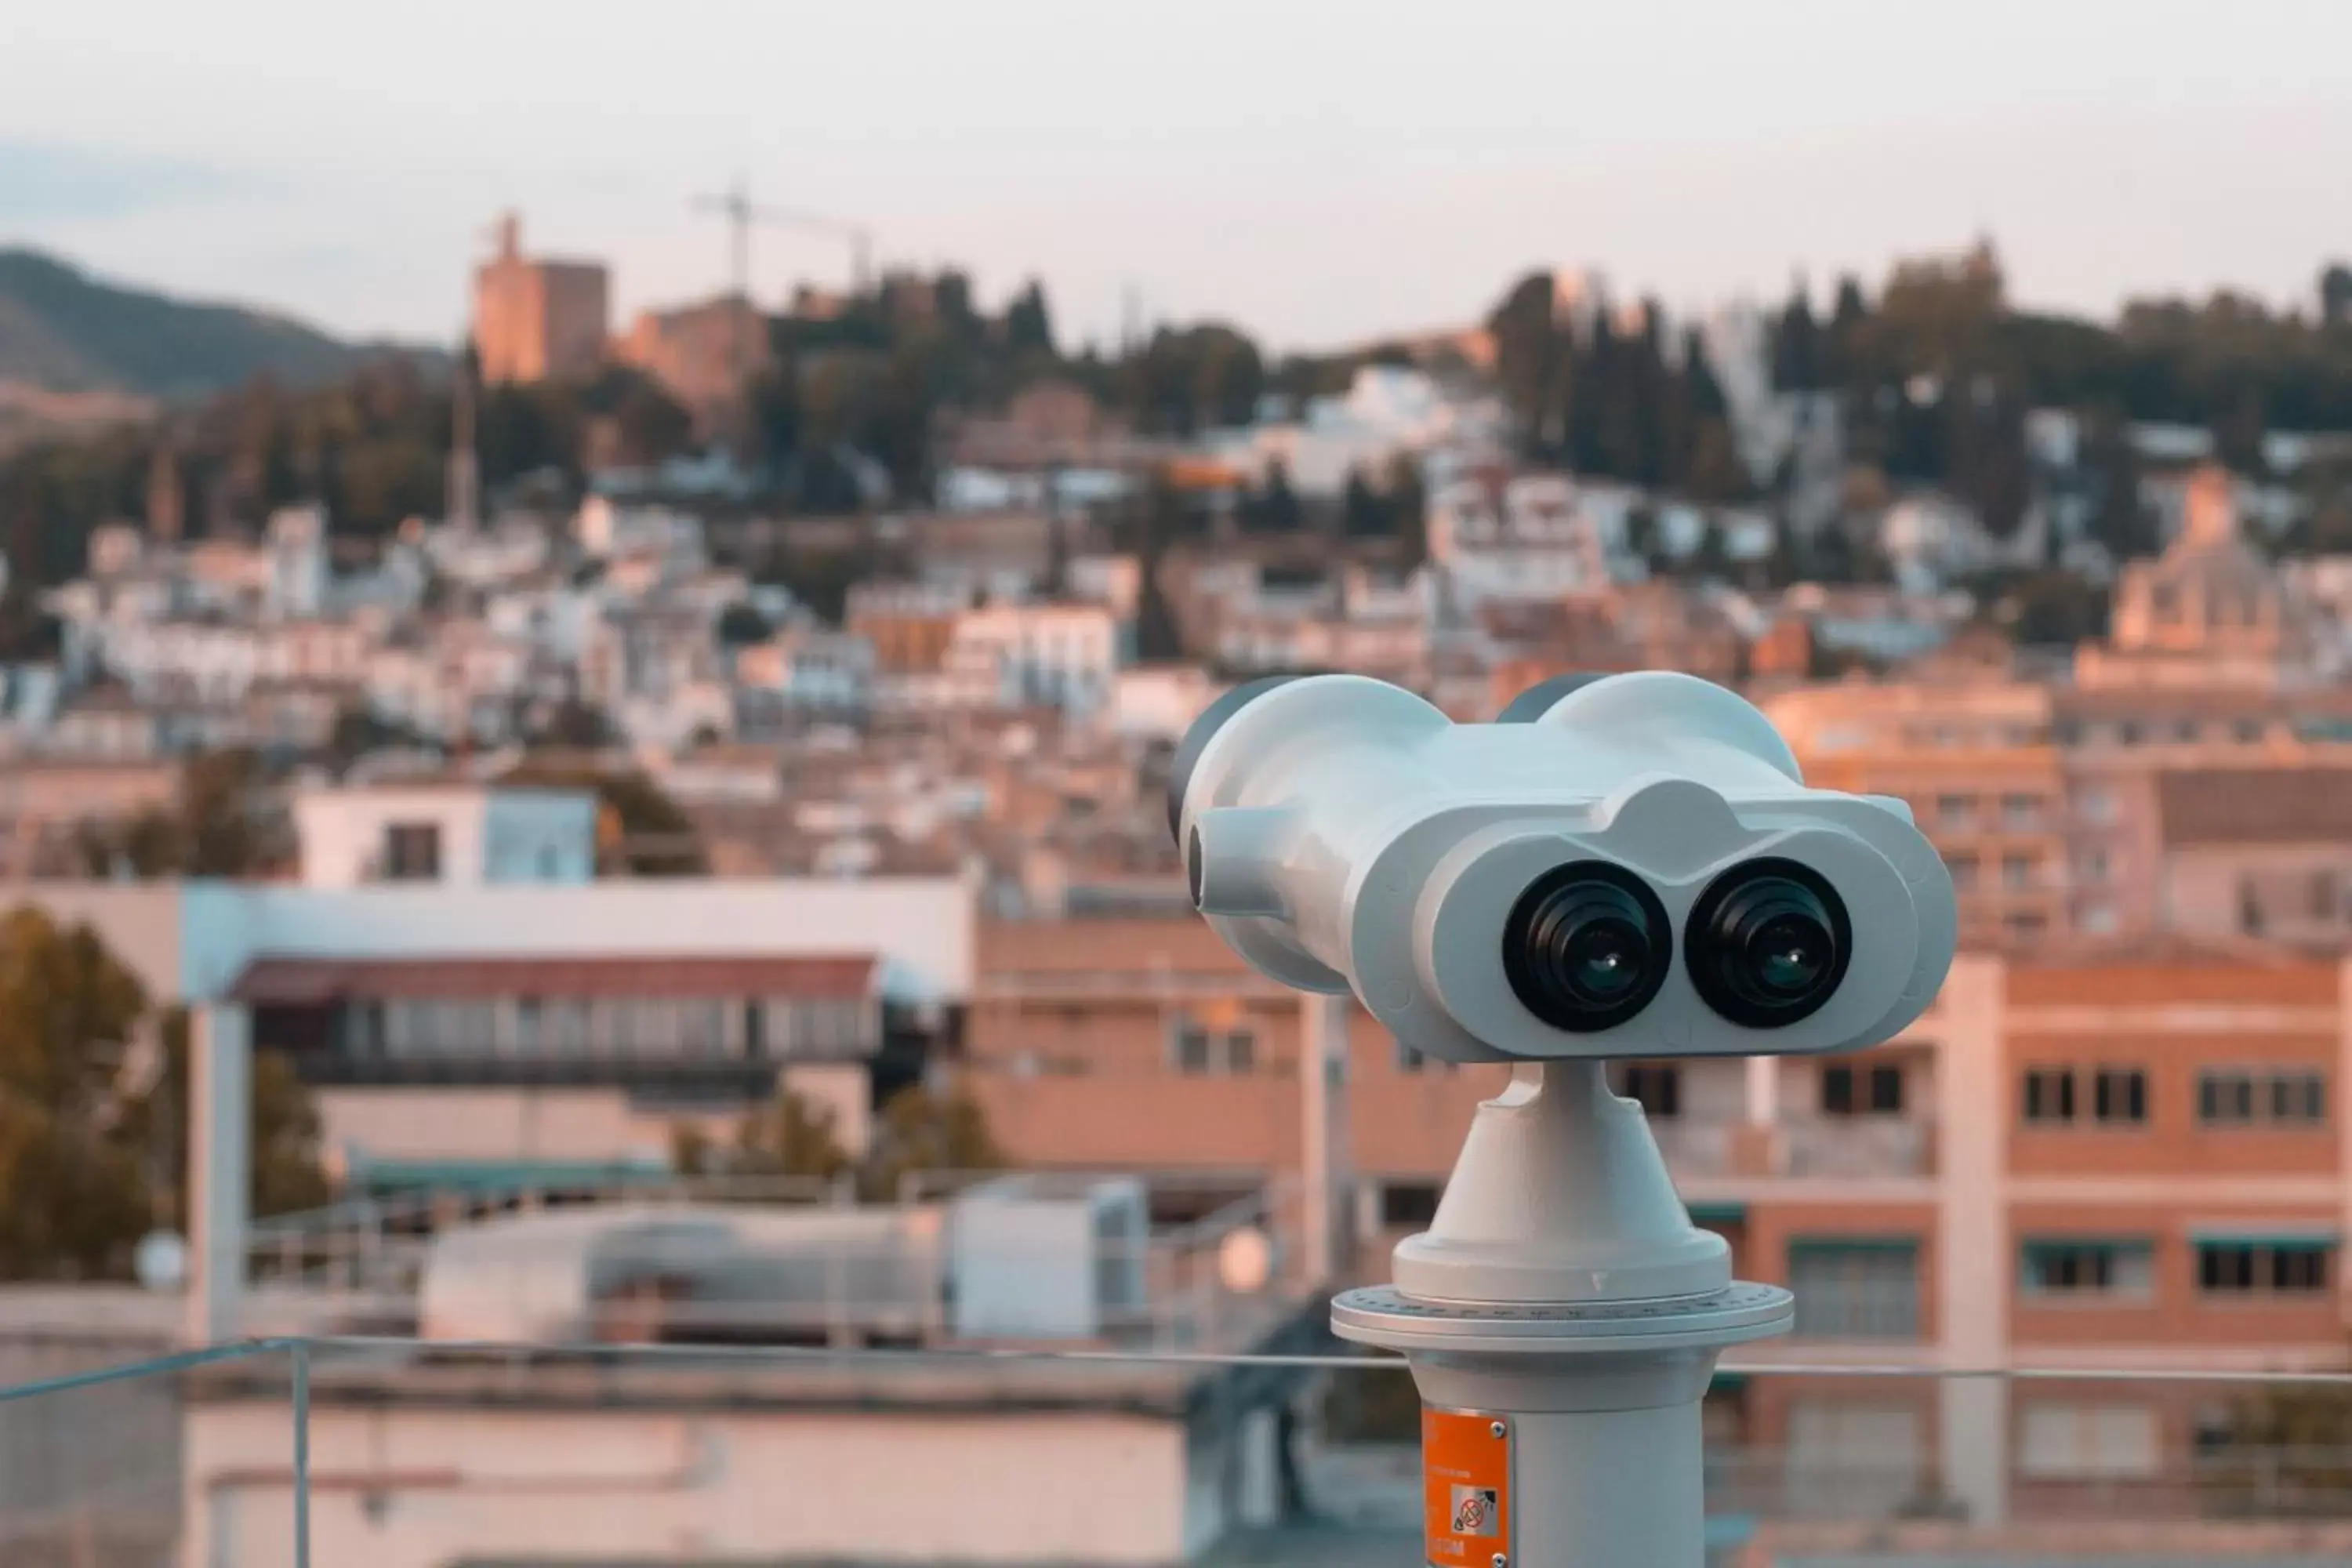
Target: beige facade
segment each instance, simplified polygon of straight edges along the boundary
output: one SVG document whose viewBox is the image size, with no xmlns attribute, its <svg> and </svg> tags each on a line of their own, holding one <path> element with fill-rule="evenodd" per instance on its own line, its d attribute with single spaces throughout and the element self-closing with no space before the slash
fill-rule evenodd
<svg viewBox="0 0 2352 1568">
<path fill-rule="evenodd" d="M 2340 1086 L 2352 1064 L 2351 970 L 2259 951 L 2248 957 L 2181 945 L 2139 958 L 2066 966 L 1964 955 L 1931 1011 L 1890 1045 L 1852 1057 L 1618 1064 L 1619 1090 L 1643 1101 L 1693 1215 L 1730 1239 L 1741 1277 L 1790 1285 L 1800 1296 L 1798 1335 L 1742 1358 L 1758 1363 L 1845 1356 L 1921 1367 L 2347 1367 L 2347 1293 L 2336 1256 L 2352 1194 Z M 1301 1177 L 1298 1002 L 1241 968 L 1197 921 L 987 925 L 968 1038 L 969 1073 L 1007 1150 L 1035 1164 L 1247 1172 Z M 2018 1499 L 2048 1507 L 2067 1411 L 2113 1407 L 2137 1446 L 2119 1464 L 2126 1484 L 2178 1487 L 2199 1446 L 2225 1441 L 2210 1405 L 2163 1389 L 2038 1387 L 2015 1401 L 2000 1383 L 1861 1386 L 1777 1377 L 1716 1395 L 1718 1435 L 1773 1449 L 1809 1450 L 1859 1420 L 1995 1521 Z M 1426 1223 L 1477 1101 L 1502 1084 L 1503 1069 L 1414 1061 L 1353 1007 L 1342 1202 L 1356 1211 L 1356 1274 L 1380 1277 L 1389 1243 Z"/>
</svg>

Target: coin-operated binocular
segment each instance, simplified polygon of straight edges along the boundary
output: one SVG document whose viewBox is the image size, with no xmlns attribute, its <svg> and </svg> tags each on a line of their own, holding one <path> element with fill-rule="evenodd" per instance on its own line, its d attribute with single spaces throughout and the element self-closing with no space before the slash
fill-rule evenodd
<svg viewBox="0 0 2352 1568">
<path fill-rule="evenodd" d="M 1732 1280 L 1727 1243 L 1690 1223 L 1639 1108 L 1607 1089 L 1606 1058 L 1843 1052 L 1885 1041 L 1929 1005 L 1955 950 L 1956 911 L 1948 874 L 1901 802 L 1807 788 L 1788 746 L 1759 710 L 1727 689 L 1676 673 L 1555 679 L 1521 695 L 1493 724 L 1457 724 L 1416 695 L 1376 679 L 1334 674 L 1237 687 L 1202 715 L 1178 749 L 1169 802 L 1194 903 L 1225 941 L 1261 973 L 1304 990 L 1352 994 L 1406 1047 L 1448 1061 L 1521 1064 L 1507 1089 L 1479 1108 L 1430 1229 L 1396 1247 L 1392 1287 L 1345 1291 L 1332 1304 L 1337 1334 L 1405 1353 L 1423 1398 L 1429 1561 L 1442 1568 L 1699 1568 L 1704 1560 L 1700 1403 L 1722 1348 L 1788 1330 L 1794 1302 L 1785 1289 Z"/>
</svg>

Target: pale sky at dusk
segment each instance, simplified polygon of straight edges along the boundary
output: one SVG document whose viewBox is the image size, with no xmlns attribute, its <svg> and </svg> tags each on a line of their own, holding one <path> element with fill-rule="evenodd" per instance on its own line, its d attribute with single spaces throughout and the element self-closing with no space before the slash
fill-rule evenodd
<svg viewBox="0 0 2352 1568">
<path fill-rule="evenodd" d="M 2352 5 L 2340 0 L 1979 0 L 1962 7 L 1855 0 L 1645 0 L 1640 4 L 981 0 L 618 4 L 609 0 L 424 0 L 364 7 L 310 0 L 0 0 L 0 241 L 50 247 L 127 280 L 278 305 L 343 332 L 452 338 L 463 325 L 466 268 L 499 208 L 520 207 L 530 247 L 609 259 L 620 310 L 713 291 L 723 279 L 723 236 L 687 198 L 744 174 L 767 199 L 868 223 L 885 261 L 968 264 L 990 302 L 1034 271 L 1045 278 L 1066 337 L 1113 333 L 1129 284 L 1155 318 L 1229 318 L 1287 347 L 1471 319 L 1529 265 L 1584 265 L 1682 308 L 1857 268 L 1874 283 L 1894 256 L 1995 236 L 2021 300 L 2105 313 L 2126 294 L 2232 287 L 2301 303 L 2323 258 L 2352 249 Z M 779 300 L 793 277 L 842 278 L 845 248 L 818 237 L 771 234 L 755 242 L 756 290 Z"/>
</svg>

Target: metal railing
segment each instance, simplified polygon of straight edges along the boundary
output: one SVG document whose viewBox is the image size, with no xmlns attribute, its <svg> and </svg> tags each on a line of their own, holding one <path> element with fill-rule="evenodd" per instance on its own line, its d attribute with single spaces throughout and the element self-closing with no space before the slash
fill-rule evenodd
<svg viewBox="0 0 2352 1568">
<path fill-rule="evenodd" d="M 509 1343 L 330 1336 L 262 1339 L 118 1364 L 58 1364 L 0 1387 L 0 1563 L 9 1568 L 266 1568 L 646 1556 L 645 1539 L 676 1540 L 669 1518 L 701 1521 L 718 1556 L 814 1559 L 846 1502 L 875 1555 L 911 1556 L 898 1515 L 924 1511 L 939 1477 L 908 1455 L 1024 1450 L 1071 1485 L 1120 1479 L 1104 1518 L 1167 1517 L 1184 1496 L 1234 1489 L 1237 1448 L 1206 1441 L 1258 1408 L 1317 1405 L 1322 1390 L 1371 1382 L 1412 1403 L 1410 1386 L 1392 1359 L 1316 1351 L 1232 1354 L 1141 1348 L 878 1350 Z M 2155 1416 L 2185 1395 L 2252 1409 L 2280 1399 L 2352 1435 L 2352 1373 L 2221 1374 L 2187 1366 L 2118 1373 L 1741 1364 L 1711 1394 L 1706 1491 L 1711 1536 L 1774 1560 L 1978 1562 L 2336 1564 L 2352 1557 L 2352 1440 L 2195 1447 Z M 1214 1505 L 1191 1550 L 1211 1563 L 1331 1565 L 1415 1562 L 1422 1486 L 1412 1449 L 1307 1423 L 1282 1439 L 1300 1496 L 1255 1516 L 1245 1502 Z M 2149 1413 L 2143 1443 L 2055 1445 L 2010 1425 L 2007 1453 L 1953 1452 L 1931 1441 L 1935 1403 L 1958 1384 L 1990 1384 L 2029 1412 L 2053 1396 L 2051 1383 L 2101 1406 L 2134 1403 Z M 1163 1472 L 1135 1469 L 1133 1443 L 1105 1443 L 1099 1478 L 1035 1426 L 1041 1394 L 1055 1406 L 1193 1431 Z M 768 1463 L 751 1434 L 800 1432 L 865 1453 L 852 1483 Z M 1033 1515 L 964 1495 L 968 1560 L 1016 1563 Z M 905 1421 L 904 1438 L 866 1436 L 888 1417 Z M 511 1425 L 536 1409 L 562 1416 L 533 1429 Z M 1784 1376 L 1802 1383 L 1763 1396 L 1757 1386 Z"/>
<path fill-rule="evenodd" d="M 353 1327 L 439 1335 L 446 1319 L 535 1324 L 600 1342 L 777 1340 L 839 1345 L 995 1337 L 1074 1339 L 1169 1348 L 1230 1347 L 1295 1308 L 1317 1282 L 1305 1278 L 1294 1184 L 1262 1182 L 1220 1196 L 1202 1181 L 1186 1184 L 1197 1215 L 1152 1224 L 1144 1186 L 1130 1177 L 1034 1173 L 916 1171 L 903 1177 L 895 1201 L 865 1204 L 850 1178 L 645 1176 L 557 1193 L 522 1183 L 352 1200 L 257 1223 L 247 1249 L 248 1327 L 306 1332 Z M 1130 1201 L 1106 1210 L 1087 1232 L 1032 1238 L 978 1230 L 990 1209 L 962 1210 L 958 1197 L 986 1183 L 1007 1184 L 1020 1201 L 1087 1205 L 1096 1194 L 1133 1186 Z M 998 1303 L 1048 1280 L 1055 1305 L 1030 1313 Z M 531 1224 L 536 1216 L 572 1215 L 583 1228 L 565 1237 Z M 436 1247 L 470 1244 L 473 1249 L 434 1276 Z"/>
</svg>

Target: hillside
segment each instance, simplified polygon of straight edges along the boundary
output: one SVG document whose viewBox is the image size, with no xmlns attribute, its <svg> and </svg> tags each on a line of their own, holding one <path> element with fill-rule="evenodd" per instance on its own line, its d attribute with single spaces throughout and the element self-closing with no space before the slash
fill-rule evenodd
<svg viewBox="0 0 2352 1568">
<path fill-rule="evenodd" d="M 236 385 L 265 374 L 294 385 L 316 383 L 339 375 L 370 350 L 339 341 L 289 319 L 240 307 L 193 302 L 103 281 L 40 252 L 0 248 L 0 381 L 65 393 L 108 392 L 168 399 L 200 395 Z"/>
</svg>

